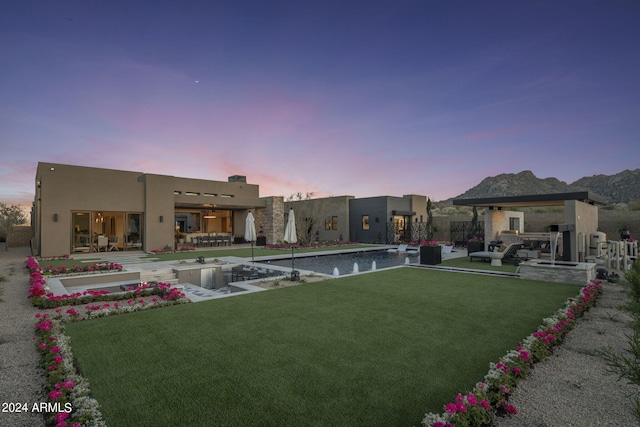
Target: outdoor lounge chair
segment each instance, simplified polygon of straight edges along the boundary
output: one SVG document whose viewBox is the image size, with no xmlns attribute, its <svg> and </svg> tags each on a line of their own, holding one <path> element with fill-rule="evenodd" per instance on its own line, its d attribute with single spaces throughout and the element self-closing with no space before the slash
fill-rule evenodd
<svg viewBox="0 0 640 427">
<path fill-rule="evenodd" d="M 501 251 L 498 251 L 503 253 L 502 261 L 516 261 L 519 259 L 517 254 L 523 243 L 512 243 L 505 248 Z M 474 258 L 484 260 L 491 260 L 492 256 L 490 255 L 495 252 L 485 251 L 481 251 L 477 252 L 473 252 L 469 254 L 470 261 L 472 262 Z"/>
<path fill-rule="evenodd" d="M 403 253 L 407 252 L 407 249 L 408 245 L 406 244 L 401 244 L 397 247 L 399 248 L 392 248 L 387 250 L 387 252 L 394 253 Z"/>
</svg>

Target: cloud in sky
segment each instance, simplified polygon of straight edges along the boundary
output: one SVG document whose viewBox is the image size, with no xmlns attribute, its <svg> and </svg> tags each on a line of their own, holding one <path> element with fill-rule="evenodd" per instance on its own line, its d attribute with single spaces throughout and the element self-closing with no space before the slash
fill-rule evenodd
<svg viewBox="0 0 640 427">
<path fill-rule="evenodd" d="M 633 2 L 576 2 L 407 2 L 391 5 L 385 2 L 339 2 L 303 4 L 285 1 L 262 3 L 191 2 L 187 4 L 107 3 L 26 1 L 7 6 L 0 34 L 0 51 L 6 59 L 0 72 L 0 200 L 30 200 L 38 160 L 218 180 L 239 173 L 261 187 L 261 196 L 313 192 L 321 196 L 349 194 L 357 197 L 419 193 L 440 200 L 461 194 L 487 176 L 530 169 L 540 177 L 553 176 L 568 182 L 596 173 L 611 174 L 638 167 L 640 117 L 640 52 L 634 46 L 639 37 L 640 5 Z"/>
</svg>

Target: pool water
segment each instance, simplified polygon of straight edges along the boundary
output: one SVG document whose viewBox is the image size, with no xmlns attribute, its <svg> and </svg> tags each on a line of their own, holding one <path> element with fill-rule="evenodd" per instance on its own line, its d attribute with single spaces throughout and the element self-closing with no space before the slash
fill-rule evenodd
<svg viewBox="0 0 640 427">
<path fill-rule="evenodd" d="M 354 263 L 358 264 L 358 272 L 371 271 L 374 260 L 376 264 L 376 269 L 388 268 L 405 264 L 407 257 L 410 263 L 417 263 L 419 260 L 419 255 L 415 254 L 399 253 L 389 253 L 384 250 L 382 251 L 370 251 L 332 255 L 323 255 L 307 257 L 295 257 L 295 269 L 308 270 L 318 273 L 333 274 L 334 268 L 338 268 L 339 275 L 352 274 L 354 269 Z M 291 258 L 275 260 L 263 261 L 263 263 L 284 267 L 291 267 L 292 263 Z"/>
</svg>

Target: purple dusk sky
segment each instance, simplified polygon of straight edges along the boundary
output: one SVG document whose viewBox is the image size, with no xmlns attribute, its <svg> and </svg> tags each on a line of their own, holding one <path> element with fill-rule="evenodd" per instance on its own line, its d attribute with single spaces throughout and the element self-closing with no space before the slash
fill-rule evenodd
<svg viewBox="0 0 640 427">
<path fill-rule="evenodd" d="M 640 1 L 551 1 L 473 0 L 359 1 L 173 1 L 24 0 L 4 2 L 0 8 L 0 202 L 31 203 L 37 162 L 42 161 L 225 181 L 229 175 L 246 175 L 249 183 L 260 185 L 260 196 L 315 192 L 318 196 L 341 195 L 367 196 L 421 194 L 440 200 L 459 195 L 488 176 L 531 170 L 540 178 L 554 177 L 570 183 L 584 176 L 615 173 L 640 167 Z"/>
</svg>

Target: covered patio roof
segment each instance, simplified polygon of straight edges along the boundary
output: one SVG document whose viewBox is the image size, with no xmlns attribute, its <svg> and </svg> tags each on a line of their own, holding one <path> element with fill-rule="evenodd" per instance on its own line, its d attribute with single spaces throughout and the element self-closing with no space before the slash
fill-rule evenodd
<svg viewBox="0 0 640 427">
<path fill-rule="evenodd" d="M 608 202 L 600 197 L 587 191 L 578 191 L 580 192 L 557 193 L 515 196 L 457 199 L 453 199 L 453 205 L 481 207 L 492 209 L 496 208 L 498 209 L 516 207 L 560 206 L 564 206 L 564 202 L 568 200 L 576 200 L 593 205 L 600 204 L 602 205 Z"/>
</svg>

